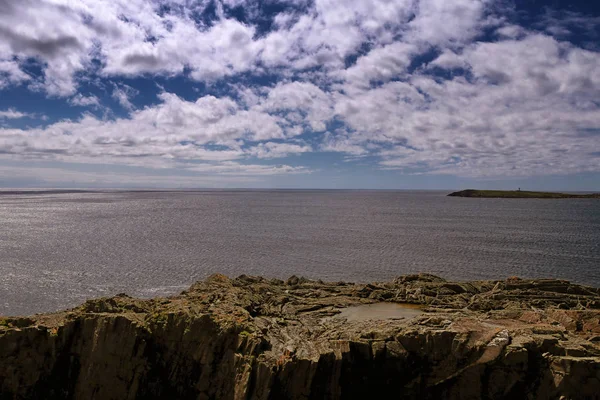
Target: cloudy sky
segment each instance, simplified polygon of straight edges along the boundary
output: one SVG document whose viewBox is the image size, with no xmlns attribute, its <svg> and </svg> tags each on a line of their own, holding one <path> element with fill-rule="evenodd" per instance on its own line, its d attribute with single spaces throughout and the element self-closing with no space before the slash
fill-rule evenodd
<svg viewBox="0 0 600 400">
<path fill-rule="evenodd" d="M 540 189 L 600 190 L 600 5 L 598 1 L 387 0 L 0 0 L 0 187 L 230 187 L 401 188 L 522 187 Z"/>
</svg>

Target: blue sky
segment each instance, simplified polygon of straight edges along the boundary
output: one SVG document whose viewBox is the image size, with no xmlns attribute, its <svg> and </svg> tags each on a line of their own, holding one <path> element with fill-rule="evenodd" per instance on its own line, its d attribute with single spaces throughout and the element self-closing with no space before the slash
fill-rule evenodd
<svg viewBox="0 0 600 400">
<path fill-rule="evenodd" d="M 468 187 L 600 191 L 600 3 L 591 1 L 373 0 L 192 1 L 188 0 L 0 0 L 0 187 L 173 187 L 177 188 L 230 187 L 426 189 L 450 189 Z"/>
</svg>

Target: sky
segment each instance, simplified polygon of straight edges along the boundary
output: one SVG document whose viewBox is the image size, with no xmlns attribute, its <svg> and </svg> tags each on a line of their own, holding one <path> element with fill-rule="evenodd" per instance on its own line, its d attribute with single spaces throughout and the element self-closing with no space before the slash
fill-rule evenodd
<svg viewBox="0 0 600 400">
<path fill-rule="evenodd" d="M 600 191 L 600 3 L 596 1 L 528 0 L 251 0 L 0 0 L 0 187 L 115 188 L 302 188 L 427 189 L 480 188 Z"/>
</svg>

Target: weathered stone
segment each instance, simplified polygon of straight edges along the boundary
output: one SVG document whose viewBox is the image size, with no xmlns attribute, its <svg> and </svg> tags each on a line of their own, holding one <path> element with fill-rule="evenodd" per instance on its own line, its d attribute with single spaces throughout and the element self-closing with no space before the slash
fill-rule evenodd
<svg viewBox="0 0 600 400">
<path fill-rule="evenodd" d="M 0 318 L 0 399 L 189 399 L 345 399 L 388 398 L 391 392 L 398 398 L 489 398 L 510 399 L 599 398 L 600 376 L 600 298 L 597 290 L 558 280 L 535 281 L 512 278 L 501 282 L 452 282 L 427 274 L 400 277 L 393 281 L 361 285 L 319 282 L 293 276 L 287 282 L 247 276 L 232 279 L 218 274 L 169 299 L 140 300 L 124 295 L 90 301 L 66 312 L 22 318 Z M 416 313 L 400 318 L 364 318 L 352 320 L 339 310 L 382 301 L 423 304 Z"/>
</svg>

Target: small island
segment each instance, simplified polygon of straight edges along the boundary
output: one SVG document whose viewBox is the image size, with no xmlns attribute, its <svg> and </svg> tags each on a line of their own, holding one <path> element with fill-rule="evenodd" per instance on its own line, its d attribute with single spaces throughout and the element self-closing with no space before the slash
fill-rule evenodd
<svg viewBox="0 0 600 400">
<path fill-rule="evenodd" d="M 480 190 L 469 189 L 451 193 L 447 196 L 456 197 L 485 198 L 533 198 L 556 199 L 581 198 L 593 198 L 600 199 L 600 193 L 584 194 L 574 194 L 551 192 L 546 192 L 524 191 L 518 190 L 514 191 L 492 190 Z"/>
</svg>

